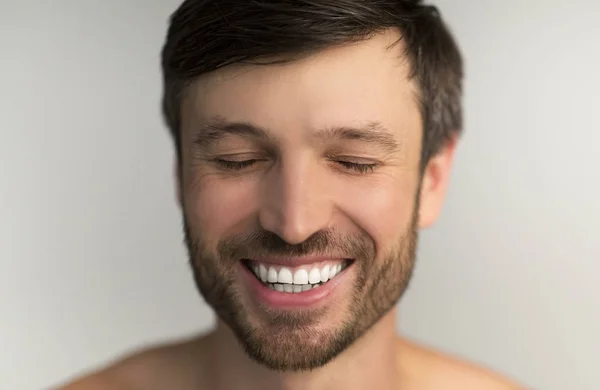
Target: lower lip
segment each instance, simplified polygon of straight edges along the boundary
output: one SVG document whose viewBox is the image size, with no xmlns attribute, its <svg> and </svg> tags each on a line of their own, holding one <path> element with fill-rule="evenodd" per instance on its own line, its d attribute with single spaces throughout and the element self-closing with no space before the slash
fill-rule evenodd
<svg viewBox="0 0 600 390">
<path fill-rule="evenodd" d="M 258 299 L 260 303 L 271 308 L 283 309 L 288 308 L 292 309 L 297 308 L 317 306 L 325 303 L 327 299 L 336 289 L 341 284 L 348 278 L 353 264 L 349 265 L 339 274 L 333 279 L 317 287 L 307 291 L 296 293 L 287 293 L 274 290 L 264 284 L 241 262 L 238 263 L 241 272 L 250 289 Z"/>
</svg>

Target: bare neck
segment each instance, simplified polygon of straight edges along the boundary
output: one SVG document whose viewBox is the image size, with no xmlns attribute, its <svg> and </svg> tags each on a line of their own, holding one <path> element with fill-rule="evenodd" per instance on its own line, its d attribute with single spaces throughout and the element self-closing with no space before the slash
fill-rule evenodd
<svg viewBox="0 0 600 390">
<path fill-rule="evenodd" d="M 203 348 L 207 356 L 210 356 L 210 372 L 211 388 L 234 390 L 242 389 L 247 390 L 259 389 L 264 390 L 301 390 L 342 389 L 347 390 L 373 388 L 384 390 L 398 388 L 399 371 L 398 358 L 398 338 L 396 334 L 396 310 L 394 309 L 379 321 L 373 328 L 339 356 L 324 367 L 308 372 L 278 372 L 270 370 L 249 359 L 237 342 L 234 335 L 226 325 L 219 323 L 216 330 L 203 341 Z"/>
</svg>

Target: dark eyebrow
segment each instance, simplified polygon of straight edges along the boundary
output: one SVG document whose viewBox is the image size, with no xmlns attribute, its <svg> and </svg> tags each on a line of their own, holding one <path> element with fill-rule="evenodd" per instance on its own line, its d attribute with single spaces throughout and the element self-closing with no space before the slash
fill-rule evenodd
<svg viewBox="0 0 600 390">
<path fill-rule="evenodd" d="M 335 139 L 352 140 L 369 143 L 381 147 L 390 153 L 397 152 L 401 146 L 392 132 L 379 122 L 373 121 L 362 127 L 348 127 L 344 126 L 338 127 L 334 127 L 319 131 L 316 136 L 321 140 Z"/>
<path fill-rule="evenodd" d="M 266 129 L 244 122 L 228 122 L 224 117 L 217 116 L 202 124 L 200 126 L 194 135 L 193 141 L 195 145 L 206 148 L 210 146 L 228 135 L 235 135 L 260 139 L 266 141 L 273 141 L 272 137 Z"/>
<path fill-rule="evenodd" d="M 397 152 L 401 146 L 394 136 L 392 132 L 379 122 L 373 121 L 362 127 L 339 126 L 331 127 L 326 129 L 320 130 L 315 134 L 315 138 L 320 142 L 324 142 L 337 139 L 346 140 L 354 140 L 369 143 L 383 148 L 386 152 L 391 153 Z M 206 148 L 210 146 L 228 135 L 235 135 L 258 139 L 267 142 L 274 143 L 275 139 L 267 129 L 245 122 L 229 122 L 224 117 L 216 116 L 201 125 L 194 136 L 194 144 L 199 147 Z"/>
</svg>

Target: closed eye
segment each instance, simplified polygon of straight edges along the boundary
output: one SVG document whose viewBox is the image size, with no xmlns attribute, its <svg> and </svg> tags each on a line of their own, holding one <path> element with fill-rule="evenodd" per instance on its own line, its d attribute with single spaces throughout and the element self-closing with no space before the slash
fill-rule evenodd
<svg viewBox="0 0 600 390">
<path fill-rule="evenodd" d="M 215 159 L 214 161 L 217 166 L 222 169 L 226 170 L 235 171 L 239 171 L 250 167 L 263 160 L 255 159 L 251 159 L 239 161 L 228 160 L 222 159 Z M 362 174 L 373 172 L 378 165 L 377 163 L 359 163 L 341 160 L 334 160 L 333 162 L 341 166 L 342 168 L 355 171 Z"/>
<path fill-rule="evenodd" d="M 250 167 L 261 160 L 256 159 L 252 159 L 240 161 L 236 161 L 220 159 L 213 160 L 216 165 L 220 168 L 227 170 L 236 171 L 242 170 Z"/>
<path fill-rule="evenodd" d="M 338 160 L 334 162 L 342 166 L 343 168 L 353 170 L 359 173 L 363 174 L 373 172 L 378 165 L 377 163 L 370 163 L 362 164 L 353 162 L 345 161 L 340 161 Z"/>
</svg>

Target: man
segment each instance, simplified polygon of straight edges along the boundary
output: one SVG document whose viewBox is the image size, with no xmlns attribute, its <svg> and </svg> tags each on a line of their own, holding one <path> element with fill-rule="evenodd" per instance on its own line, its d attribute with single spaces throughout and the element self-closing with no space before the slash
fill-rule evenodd
<svg viewBox="0 0 600 390">
<path fill-rule="evenodd" d="M 492 373 L 412 343 L 396 334 L 396 305 L 408 285 L 415 260 L 418 230 L 432 225 L 440 213 L 461 126 L 462 59 L 458 49 L 436 9 L 417 0 L 392 0 L 382 1 L 186 0 L 172 17 L 162 57 L 165 118 L 175 143 L 177 185 L 191 265 L 199 291 L 219 317 L 215 331 L 195 339 L 142 351 L 65 388 L 70 389 L 304 389 L 515 389 L 514 385 Z"/>
</svg>

